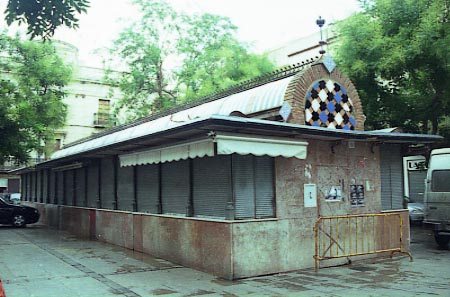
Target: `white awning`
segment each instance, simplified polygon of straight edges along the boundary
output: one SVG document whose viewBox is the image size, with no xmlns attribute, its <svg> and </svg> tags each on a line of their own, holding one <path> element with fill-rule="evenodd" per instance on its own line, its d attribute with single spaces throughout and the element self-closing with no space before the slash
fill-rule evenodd
<svg viewBox="0 0 450 297">
<path fill-rule="evenodd" d="M 251 154 L 257 156 L 261 156 L 265 155 L 273 157 L 281 156 L 287 158 L 294 157 L 300 159 L 306 159 L 308 143 L 304 141 L 280 139 L 281 138 L 270 138 L 223 135 L 216 135 L 215 137 L 207 139 L 166 147 L 154 148 L 149 150 L 126 154 L 119 156 L 121 167 L 149 164 L 153 164 L 197 158 L 207 156 L 237 154 L 244 155 Z"/>
<path fill-rule="evenodd" d="M 281 156 L 287 158 L 294 157 L 300 159 L 306 159 L 307 153 L 307 147 L 308 143 L 304 141 L 292 140 L 288 140 L 277 138 L 265 138 L 247 137 L 223 135 L 217 135 L 215 139 L 217 146 L 217 153 L 220 155 L 224 155 L 236 153 L 242 155 L 253 154 L 251 155 L 260 156 L 267 155 L 273 157 Z"/>
</svg>

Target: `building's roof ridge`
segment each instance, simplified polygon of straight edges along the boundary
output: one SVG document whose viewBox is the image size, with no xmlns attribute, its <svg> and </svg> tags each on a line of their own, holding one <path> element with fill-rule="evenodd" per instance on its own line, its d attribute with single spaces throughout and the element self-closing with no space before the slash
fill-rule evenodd
<svg viewBox="0 0 450 297">
<path fill-rule="evenodd" d="M 133 122 L 113 127 L 87 137 L 72 142 L 64 146 L 63 149 L 94 139 L 135 126 L 184 110 L 191 108 L 210 102 L 238 93 L 288 77 L 296 74 L 302 70 L 308 65 L 310 65 L 319 60 L 319 56 L 314 58 L 306 60 L 292 65 L 282 67 L 270 72 L 242 82 L 225 89 L 198 98 L 193 101 L 175 106 L 166 110 L 160 111 L 156 113 L 139 119 Z"/>
</svg>

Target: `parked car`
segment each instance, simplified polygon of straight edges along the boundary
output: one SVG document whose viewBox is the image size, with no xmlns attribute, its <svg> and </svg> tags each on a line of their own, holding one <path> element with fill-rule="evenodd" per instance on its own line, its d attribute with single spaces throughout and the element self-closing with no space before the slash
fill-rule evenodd
<svg viewBox="0 0 450 297">
<path fill-rule="evenodd" d="M 418 203 L 412 202 L 414 203 L 408 203 L 409 219 L 411 223 L 421 223 L 424 219 L 424 204 L 422 203 Z"/>
<path fill-rule="evenodd" d="M 35 208 L 27 206 L 19 205 L 14 205 L 6 202 L 4 199 L 0 198 L 0 224 L 5 224 L 12 225 L 16 227 L 23 227 L 27 224 L 32 224 L 38 221 L 40 216 L 39 211 Z"/>
<path fill-rule="evenodd" d="M 5 202 L 13 204 L 20 204 L 21 196 L 21 194 L 19 193 L 0 193 L 0 198 L 2 198 Z"/>
<path fill-rule="evenodd" d="M 444 148 L 440 149 L 435 149 L 431 151 L 426 180 L 425 201 L 425 216 L 424 225 L 434 231 L 436 243 L 443 248 L 447 248 L 450 242 L 450 159 L 450 148 Z"/>
</svg>

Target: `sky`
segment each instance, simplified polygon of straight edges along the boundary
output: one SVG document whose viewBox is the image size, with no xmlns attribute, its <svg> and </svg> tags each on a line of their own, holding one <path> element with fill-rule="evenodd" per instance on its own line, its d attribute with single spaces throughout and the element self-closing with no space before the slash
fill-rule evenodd
<svg viewBox="0 0 450 297">
<path fill-rule="evenodd" d="M 176 9 L 188 13 L 211 13 L 229 17 L 234 24 L 238 26 L 238 38 L 243 41 L 251 43 L 253 52 L 262 52 L 280 47 L 286 42 L 310 35 L 318 30 L 315 20 L 320 16 L 325 19 L 327 24 L 344 18 L 359 10 L 358 0 L 324 0 L 320 1 L 308 0 L 168 0 Z M 80 16 L 80 27 L 76 30 L 64 28 L 57 29 L 54 39 L 65 41 L 74 45 L 79 49 L 79 58 L 82 64 L 101 68 L 101 57 L 98 50 L 110 46 L 121 30 L 138 18 L 139 14 L 138 9 L 128 0 L 91 0 L 91 5 L 86 14 Z M 4 11 L 8 0 L 0 0 L 0 13 Z M 0 26 L 5 26 L 4 21 Z"/>
</svg>

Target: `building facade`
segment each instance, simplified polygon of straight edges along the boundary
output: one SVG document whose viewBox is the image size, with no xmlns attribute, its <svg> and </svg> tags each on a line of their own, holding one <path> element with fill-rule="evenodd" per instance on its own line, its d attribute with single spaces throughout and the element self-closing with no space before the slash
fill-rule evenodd
<svg viewBox="0 0 450 297">
<path fill-rule="evenodd" d="M 323 57 L 318 60 L 293 66 L 228 90 L 199 102 L 145 118 L 129 125 L 116 128 L 68 146 L 54 154 L 51 160 L 18 171 L 22 177 L 22 192 L 25 199 L 40 209 L 43 223 L 84 236 L 143 252 L 229 279 L 233 279 L 313 267 L 321 259 L 320 266 L 336 265 L 345 262 L 350 256 L 369 257 L 368 248 L 387 252 L 408 251 L 409 228 L 407 211 L 383 212 L 382 183 L 382 145 L 401 146 L 411 143 L 430 143 L 439 140 L 439 136 L 364 131 L 364 113 L 357 92 L 351 81 L 335 68 L 330 57 Z M 347 243 L 348 257 L 324 257 L 332 251 L 321 246 L 320 235 L 334 236 L 336 242 Z M 338 234 L 317 230 L 324 218 L 331 221 L 337 218 Z M 358 221 L 345 229 L 345 218 L 370 218 L 372 223 Z M 358 242 L 366 242 L 358 251 Z M 380 215 L 384 220 L 374 222 Z M 333 248 L 343 247 L 338 243 Z"/>
<path fill-rule="evenodd" d="M 73 75 L 72 81 L 65 88 L 66 95 L 63 100 L 67 107 L 67 115 L 65 125 L 56 131 L 54 141 L 47 143 L 43 154 L 39 155 L 35 152 L 30 153 L 29 163 L 33 164 L 48 159 L 53 152 L 60 149 L 66 144 L 89 136 L 113 125 L 112 109 L 120 97 L 120 91 L 115 86 L 105 83 L 105 69 L 91 67 L 81 64 L 78 58 L 78 49 L 73 45 L 60 41 L 53 41 L 58 54 L 66 63 L 72 67 Z M 5 192 L 12 193 L 19 192 L 20 186 L 20 180 L 19 176 L 7 172 L 19 167 L 14 158 L 10 158 L 4 164 L 0 165 L 0 193 Z M 112 76 L 120 73 L 118 72 L 113 72 Z"/>
</svg>

